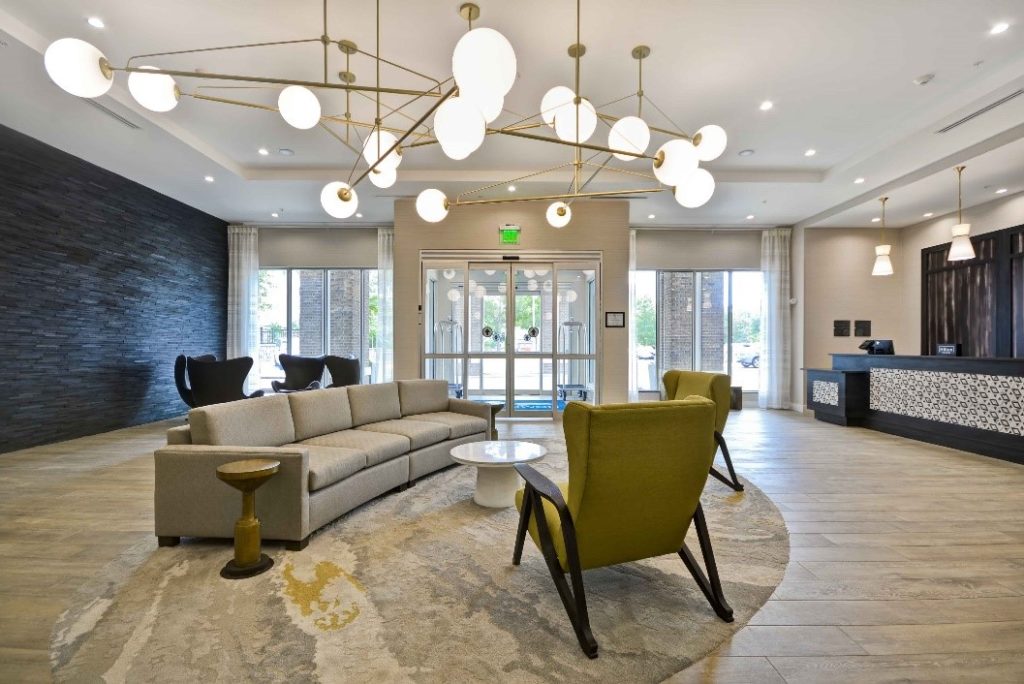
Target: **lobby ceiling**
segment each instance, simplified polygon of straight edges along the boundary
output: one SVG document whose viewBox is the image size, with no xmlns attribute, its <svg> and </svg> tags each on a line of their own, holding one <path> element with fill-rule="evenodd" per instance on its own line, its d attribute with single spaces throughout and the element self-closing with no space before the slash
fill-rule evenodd
<svg viewBox="0 0 1024 684">
<path fill-rule="evenodd" d="M 644 69 L 644 91 L 683 129 L 691 132 L 708 122 L 722 125 L 731 136 L 725 155 L 708 165 L 719 183 L 714 198 L 700 209 L 683 209 L 666 192 L 631 200 L 630 221 L 637 226 L 753 227 L 770 225 L 871 226 L 880 193 L 891 196 L 887 216 L 892 227 L 920 222 L 924 212 L 946 213 L 955 205 L 953 165 L 966 162 L 965 205 L 995 200 L 994 189 L 1024 190 L 1024 93 L 944 134 L 935 131 L 1024 88 L 1024 7 L 1019 0 L 914 0 L 727 2 L 711 0 L 622 2 L 583 0 L 581 91 L 595 103 L 609 102 L 636 90 L 636 64 L 629 51 L 642 42 L 653 49 Z M 393 200 L 433 186 L 453 194 L 571 160 L 570 149 L 492 135 L 467 161 L 451 161 L 431 147 L 407 151 L 395 187 L 383 190 L 360 184 L 360 219 L 336 223 L 319 206 L 322 184 L 348 175 L 354 155 L 322 130 L 296 131 L 274 113 L 184 98 L 174 111 L 157 115 L 138 106 L 128 93 L 124 73 L 98 104 L 129 121 L 135 129 L 57 88 L 45 75 L 41 53 L 52 40 L 70 35 L 94 43 L 117 65 L 139 53 L 319 36 L 321 16 L 320 0 L 224 2 L 92 0 L 0 0 L 0 72 L 4 85 L 0 122 L 227 220 L 266 223 L 382 224 L 391 221 Z M 572 63 L 565 50 L 575 39 L 572 1 L 483 2 L 479 25 L 499 29 L 516 48 L 519 75 L 497 124 L 508 124 L 534 112 L 548 87 L 572 83 Z M 454 2 L 382 0 L 382 55 L 443 79 L 450 74 L 451 49 L 465 29 Z M 320 45 L 298 45 L 229 53 L 202 53 L 154 61 L 172 68 L 316 80 L 322 76 Z M 374 2 L 329 0 L 329 35 L 374 50 Z M 564 192 L 569 176 L 517 184 L 519 193 Z M 258 88 L 217 93 L 274 104 L 277 89 Z M 351 62 L 359 84 L 373 83 L 373 64 L 365 57 Z M 322 95 L 325 113 L 344 112 L 343 94 Z M 353 96 L 352 112 L 372 119 L 372 102 Z M 635 113 L 635 99 L 606 109 L 617 116 Z M 344 69 L 344 54 L 331 49 L 329 73 Z M 409 79 L 384 70 L 386 85 L 413 86 Z M 655 126 L 667 125 L 650 106 L 644 116 Z M 991 27 L 1002 20 L 1011 24 L 1005 33 L 990 36 Z M 102 17 L 106 28 L 96 30 L 86 22 L 89 16 Z M 627 168 L 650 171 L 643 162 L 618 163 Z M 926 74 L 935 75 L 925 86 L 913 82 Z M 599 180 L 591 188 L 623 187 Z M 775 105 L 766 112 L 758 106 L 767 99 Z"/>
</svg>

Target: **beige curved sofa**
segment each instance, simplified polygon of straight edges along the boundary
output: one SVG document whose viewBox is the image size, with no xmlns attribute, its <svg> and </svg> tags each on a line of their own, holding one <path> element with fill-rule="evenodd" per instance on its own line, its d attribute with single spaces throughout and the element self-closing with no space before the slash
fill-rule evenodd
<svg viewBox="0 0 1024 684">
<path fill-rule="evenodd" d="M 155 533 L 161 546 L 176 545 L 182 537 L 231 538 L 241 508 L 237 493 L 216 478 L 216 468 L 223 463 L 248 458 L 272 458 L 281 462 L 280 471 L 259 490 L 256 501 L 264 539 L 286 541 L 290 549 L 304 549 L 311 533 L 359 505 L 396 488 L 404 488 L 425 475 L 453 464 L 449 452 L 454 445 L 487 439 L 493 425 L 489 406 L 448 397 L 446 381 L 413 380 L 281 394 L 203 407 L 189 411 L 189 425 L 168 430 L 168 446 L 155 451 Z"/>
</svg>

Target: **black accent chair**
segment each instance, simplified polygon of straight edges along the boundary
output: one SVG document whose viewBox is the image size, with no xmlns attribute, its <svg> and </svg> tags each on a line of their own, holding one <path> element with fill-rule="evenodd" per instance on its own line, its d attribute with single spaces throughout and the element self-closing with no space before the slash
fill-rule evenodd
<svg viewBox="0 0 1024 684">
<path fill-rule="evenodd" d="M 325 365 L 325 360 L 323 356 L 317 357 L 307 357 L 284 354 L 279 354 L 279 360 L 280 364 L 285 373 L 285 382 L 275 381 L 270 382 L 275 393 L 286 393 L 316 389 L 320 388 Z"/>
<path fill-rule="evenodd" d="M 187 370 L 189 360 L 195 360 L 209 362 L 216 361 L 215 355 L 204 355 L 196 357 L 187 357 L 184 355 L 180 355 L 175 359 L 174 370 L 174 376 L 176 387 L 182 400 L 191 408 L 195 408 L 197 405 L 191 388 L 187 382 Z"/>
<path fill-rule="evenodd" d="M 359 359 L 351 357 L 341 357 L 329 355 L 324 358 L 327 369 L 331 377 L 331 384 L 328 386 L 332 388 L 360 384 L 361 380 L 360 373 L 361 369 Z"/>
<path fill-rule="evenodd" d="M 241 357 L 223 361 L 194 359 L 189 359 L 187 363 L 188 376 L 195 407 L 210 405 L 263 396 L 263 389 L 246 396 L 243 390 L 245 380 L 254 363 L 252 357 Z"/>
</svg>

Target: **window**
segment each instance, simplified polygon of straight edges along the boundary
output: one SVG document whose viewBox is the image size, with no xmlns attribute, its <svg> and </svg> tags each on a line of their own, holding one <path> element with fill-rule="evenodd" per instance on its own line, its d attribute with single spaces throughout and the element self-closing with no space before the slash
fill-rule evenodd
<svg viewBox="0 0 1024 684">
<path fill-rule="evenodd" d="M 257 365 L 261 386 L 268 386 L 271 380 L 285 378 L 277 357 L 282 353 L 306 356 L 334 355 L 339 356 L 352 356 L 361 360 L 363 375 L 368 378 L 376 361 L 377 348 L 377 271 L 373 269 L 262 269 L 259 274 L 259 297 L 260 350 Z"/>
<path fill-rule="evenodd" d="M 635 298 L 632 304 L 633 323 L 636 337 L 635 374 L 640 392 L 659 392 L 661 374 L 670 369 L 697 370 L 730 374 L 734 386 L 742 386 L 745 391 L 758 390 L 759 384 L 762 273 L 755 271 L 705 271 L 660 270 L 635 272 Z"/>
</svg>

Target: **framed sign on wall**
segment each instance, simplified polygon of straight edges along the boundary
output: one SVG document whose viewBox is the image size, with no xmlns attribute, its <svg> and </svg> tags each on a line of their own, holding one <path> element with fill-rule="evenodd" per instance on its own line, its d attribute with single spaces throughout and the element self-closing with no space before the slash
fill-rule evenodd
<svg viewBox="0 0 1024 684">
<path fill-rule="evenodd" d="M 605 317 L 605 327 L 610 328 L 625 328 L 625 312 L 606 312 Z"/>
</svg>

